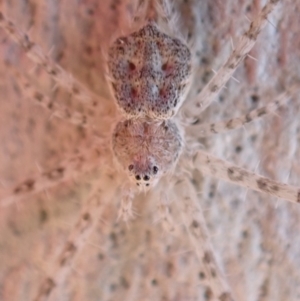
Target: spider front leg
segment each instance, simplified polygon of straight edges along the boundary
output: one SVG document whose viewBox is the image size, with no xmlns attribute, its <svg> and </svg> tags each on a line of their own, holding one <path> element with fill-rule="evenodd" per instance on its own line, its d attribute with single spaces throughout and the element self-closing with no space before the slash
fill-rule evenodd
<svg viewBox="0 0 300 301">
<path fill-rule="evenodd" d="M 37 293 L 33 301 L 40 301 L 49 300 L 54 291 L 58 289 L 60 284 L 61 286 L 71 272 L 76 258 L 80 253 L 86 244 L 86 240 L 92 232 L 97 221 L 101 218 L 102 212 L 105 207 L 105 203 L 108 199 L 101 199 L 101 193 L 98 191 L 99 185 L 93 183 L 94 188 L 90 191 L 88 199 L 82 209 L 78 220 L 74 226 L 65 244 L 57 257 L 52 261 L 51 270 L 47 272 L 47 276 L 43 279 L 38 287 Z"/>
<path fill-rule="evenodd" d="M 253 110 L 246 114 L 239 117 L 215 123 L 198 124 L 189 126 L 187 129 L 187 133 L 197 138 L 200 137 L 205 137 L 211 135 L 216 134 L 235 129 L 242 127 L 242 126 L 266 115 L 273 113 L 280 107 L 286 104 L 289 98 L 295 91 L 293 88 L 290 92 L 281 94 L 276 100 L 267 105 L 257 109 Z"/>
<path fill-rule="evenodd" d="M 15 201 L 16 201 L 32 194 L 35 194 L 44 191 L 61 183 L 65 181 L 70 180 L 79 175 L 92 170 L 97 166 L 101 166 L 103 163 L 102 157 L 103 157 L 103 149 L 99 148 L 93 148 L 90 150 L 81 151 L 80 153 L 67 159 L 59 164 L 59 166 L 50 170 L 43 172 L 39 175 L 32 177 L 28 178 L 14 187 L 2 192 L 0 198 L 2 205 L 8 205 Z"/>
<path fill-rule="evenodd" d="M 196 167 L 202 172 L 213 177 L 220 179 L 260 192 L 295 203 L 300 203 L 300 188 L 288 185 L 259 175 L 255 173 L 236 166 L 228 162 L 221 159 L 215 157 L 202 151 L 197 151 L 193 158 L 193 162 Z"/>
<path fill-rule="evenodd" d="M 93 109 L 97 104 L 103 101 L 105 101 L 98 96 L 96 96 L 77 80 L 73 76 L 63 69 L 60 65 L 55 62 L 47 55 L 43 52 L 42 48 L 29 38 L 29 36 L 21 30 L 12 22 L 7 19 L 4 14 L 0 10 L 0 25 L 24 50 L 29 58 L 36 64 L 42 67 L 54 80 L 56 84 L 64 88 L 72 94 L 76 98 L 82 101 L 85 101 L 86 105 L 91 105 Z"/>
<path fill-rule="evenodd" d="M 73 111 L 67 107 L 59 103 L 54 101 L 49 97 L 45 95 L 36 89 L 26 75 L 22 74 L 11 66 L 8 66 L 13 75 L 17 79 L 21 89 L 24 94 L 25 98 L 30 99 L 28 100 L 33 101 L 38 105 L 44 108 L 50 112 L 52 116 L 65 120 L 75 125 L 83 126 L 87 130 L 92 130 L 92 122 L 90 116 L 77 111 Z"/>
<path fill-rule="evenodd" d="M 249 28 L 240 39 L 235 48 L 226 62 L 218 71 L 209 82 L 203 89 L 191 105 L 187 108 L 188 112 L 187 116 L 197 116 L 210 105 L 215 98 L 219 93 L 226 83 L 230 78 L 239 65 L 244 59 L 248 54 L 253 47 L 260 32 L 264 27 L 266 25 L 269 14 L 273 11 L 277 4 L 278 4 L 279 0 L 270 0 L 263 8 L 259 15 L 252 21 Z"/>
</svg>

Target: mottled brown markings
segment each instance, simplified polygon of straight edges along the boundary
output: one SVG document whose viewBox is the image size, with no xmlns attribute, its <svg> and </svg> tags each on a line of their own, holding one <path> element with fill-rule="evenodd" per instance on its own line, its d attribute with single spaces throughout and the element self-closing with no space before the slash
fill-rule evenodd
<svg viewBox="0 0 300 301">
<path fill-rule="evenodd" d="M 247 115 L 246 113 L 245 120 L 245 121 L 249 123 L 249 121 L 250 123 L 253 119 L 250 113 L 248 113 Z"/>
<path fill-rule="evenodd" d="M 40 102 L 44 99 L 44 97 L 42 93 L 35 91 L 34 96 L 34 98 Z"/>
<path fill-rule="evenodd" d="M 209 301 L 213 299 L 214 295 L 212 289 L 210 287 L 206 287 L 204 292 L 204 296 L 205 300 Z"/>
<path fill-rule="evenodd" d="M 235 167 L 230 167 L 232 168 L 228 168 L 227 171 L 228 176 L 231 180 L 235 182 L 239 182 L 243 181 L 245 176 L 247 176 L 247 172 L 244 171 L 240 169 Z"/>
<path fill-rule="evenodd" d="M 264 115 L 267 114 L 266 108 L 261 108 L 257 110 L 257 116 L 259 117 Z"/>
<path fill-rule="evenodd" d="M 52 180 L 56 180 L 62 178 L 64 174 L 64 170 L 65 170 L 63 167 L 59 167 L 51 171 L 44 174 L 48 179 Z"/>
<path fill-rule="evenodd" d="M 199 223 L 195 220 L 193 220 L 192 223 L 192 227 L 194 228 L 198 228 L 199 227 Z"/>
<path fill-rule="evenodd" d="M 204 272 L 199 272 L 199 274 L 198 275 L 201 280 L 205 279 L 205 277 L 206 277 Z"/>
<path fill-rule="evenodd" d="M 71 242 L 67 242 L 67 243 L 64 249 L 61 257 L 59 261 L 60 266 L 64 266 L 68 261 L 74 255 L 76 251 L 76 246 Z"/>
<path fill-rule="evenodd" d="M 211 124 L 210 129 L 211 132 L 213 133 L 217 133 L 216 129 L 215 128 L 215 124 L 213 124 L 215 123 Z"/>
<path fill-rule="evenodd" d="M 82 215 L 82 219 L 86 221 L 91 219 L 91 215 L 87 212 Z"/>
<path fill-rule="evenodd" d="M 257 184 L 258 188 L 265 192 L 270 192 L 272 193 L 277 192 L 281 189 L 275 184 L 273 184 L 267 179 L 259 179 L 258 181 L 257 179 Z"/>
<path fill-rule="evenodd" d="M 235 128 L 234 127 L 234 120 L 232 119 L 228 121 L 226 125 L 226 128 L 231 129 Z"/>
<path fill-rule="evenodd" d="M 218 90 L 218 86 L 217 85 L 213 85 L 211 88 L 211 92 L 216 92 Z"/>
<path fill-rule="evenodd" d="M 43 284 L 39 293 L 39 296 L 47 296 L 49 295 L 55 286 L 55 283 L 53 279 L 49 278 L 47 278 L 43 283 Z M 36 300 L 41 300 L 39 299 L 41 298 L 37 297 Z"/>
<path fill-rule="evenodd" d="M 130 284 L 126 278 L 125 277 L 121 277 L 120 280 L 121 286 L 125 288 L 123 289 L 129 289 L 130 288 Z"/>
<path fill-rule="evenodd" d="M 31 179 L 29 179 L 27 180 L 18 186 L 14 189 L 14 193 L 17 194 L 23 192 L 28 192 L 33 190 L 34 188 L 35 180 Z"/>
<path fill-rule="evenodd" d="M 205 251 L 203 258 L 203 263 L 209 264 L 209 263 L 213 262 L 213 256 L 211 252 L 209 251 Z"/>
<path fill-rule="evenodd" d="M 230 293 L 229 292 L 225 292 L 221 294 L 219 298 L 220 301 L 233 301 L 233 299 Z"/>
</svg>

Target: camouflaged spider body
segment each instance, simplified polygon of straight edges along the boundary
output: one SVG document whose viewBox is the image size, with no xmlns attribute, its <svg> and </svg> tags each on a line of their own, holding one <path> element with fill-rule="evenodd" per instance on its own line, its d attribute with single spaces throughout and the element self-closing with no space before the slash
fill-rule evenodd
<svg viewBox="0 0 300 301">
<path fill-rule="evenodd" d="M 177 112 L 186 97 L 191 75 L 191 53 L 187 46 L 181 41 L 161 32 L 153 21 L 149 21 L 143 28 L 125 37 L 118 38 L 110 47 L 108 65 L 113 92 L 118 106 L 128 120 L 119 122 L 114 131 L 112 144 L 114 153 L 120 165 L 126 172 L 131 180 L 140 188 L 152 187 L 158 182 L 159 178 L 172 169 L 176 164 L 183 147 L 182 136 L 176 124 L 168 119 L 172 118 Z"/>
<path fill-rule="evenodd" d="M 128 36 L 119 38 L 114 42 L 109 51 L 108 67 L 111 79 L 111 85 L 118 106 L 123 112 L 127 118 L 145 118 L 153 120 L 165 120 L 174 116 L 185 99 L 191 75 L 191 54 L 189 49 L 183 42 L 176 38 L 171 37 L 166 34 L 161 32 L 152 20 L 146 26 Z"/>
<path fill-rule="evenodd" d="M 124 170 L 126 170 L 131 180 L 142 189 L 147 187 L 154 186 L 158 181 L 160 177 L 168 172 L 175 166 L 180 155 L 183 147 L 182 137 L 178 128 L 174 122 L 167 120 L 160 123 L 154 122 L 151 123 L 146 121 L 132 119 L 119 122 L 115 129 L 113 136 L 113 149 L 116 157 Z"/>
</svg>

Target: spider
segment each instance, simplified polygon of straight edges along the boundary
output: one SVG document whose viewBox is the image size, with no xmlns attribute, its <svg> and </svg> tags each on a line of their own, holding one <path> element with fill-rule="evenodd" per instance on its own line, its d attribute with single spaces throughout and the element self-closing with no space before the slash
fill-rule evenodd
<svg viewBox="0 0 300 301">
<path fill-rule="evenodd" d="M 137 277 L 145 277 L 151 279 L 149 283 L 145 283 L 141 290 L 146 297 L 149 289 L 150 282 L 152 287 L 160 287 L 158 295 L 171 300 L 195 299 L 202 294 L 205 300 L 217 298 L 221 300 L 229 300 L 233 298 L 221 268 L 217 265 L 207 234 L 202 214 L 196 201 L 197 197 L 193 193 L 193 188 L 187 180 L 179 180 L 174 189 L 167 198 L 178 197 L 182 203 L 176 205 L 171 202 L 161 202 L 158 207 L 159 219 L 164 223 L 171 227 L 174 233 L 182 233 L 182 225 L 176 225 L 173 220 L 182 219 L 183 227 L 189 235 L 196 259 L 191 256 L 179 255 L 176 261 L 168 260 L 162 272 L 156 272 L 157 268 L 145 268 L 151 262 L 156 263 L 150 252 L 146 256 L 137 249 L 134 256 L 126 252 L 125 258 L 139 258 L 142 269 L 138 270 L 131 265 L 124 263 L 120 277 L 107 291 L 103 288 L 101 299 L 114 295 L 118 299 L 123 299 L 124 290 L 128 299 L 134 299 L 136 287 L 133 280 Z M 103 174 L 111 172 L 103 167 L 104 162 L 103 157 L 108 153 L 101 136 L 95 137 L 94 130 L 90 124 L 90 115 L 72 111 L 69 107 L 60 105 L 35 89 L 27 79 L 13 69 L 14 74 L 26 95 L 32 98 L 59 117 L 86 128 L 86 132 L 99 142 L 99 146 L 90 150 L 88 146 L 83 152 L 69 157 L 57 167 L 43 172 L 41 177 L 28 179 L 13 187 L 13 196 L 8 192 L 9 200 L 15 200 L 17 195 L 23 196 L 32 190 L 41 191 L 72 175 L 76 172 L 80 174 L 93 168 L 96 162 L 105 170 L 100 178 L 103 183 L 98 184 L 97 188 L 104 189 L 107 182 Z M 91 189 L 90 194 L 91 198 L 82 210 L 79 221 L 70 235 L 67 244 L 62 249 L 52 268 L 38 288 L 35 301 L 54 295 L 61 296 L 57 291 L 58 284 L 65 278 L 65 272 L 69 273 L 73 262 L 81 247 L 85 245 L 87 235 L 98 216 L 109 217 L 111 208 L 108 202 L 112 197 L 108 194 L 103 194 L 97 189 Z M 246 183 L 248 187 L 294 201 L 298 201 L 298 189 L 264 178 L 260 178 L 254 174 L 238 168 L 201 151 L 186 157 L 196 166 L 201 166 L 201 170 L 209 174 L 239 183 Z M 168 153 L 172 166 L 178 163 L 179 155 L 182 151 L 182 136 L 176 124 L 169 120 L 157 121 L 153 122 L 154 117 L 150 115 L 144 120 L 139 118 L 122 121 L 115 127 L 114 137 L 121 133 L 121 137 L 126 136 L 126 131 L 160 133 L 169 133 L 171 137 L 162 136 L 161 140 L 171 141 L 175 140 L 175 151 Z M 72 94 L 85 101 L 87 106 L 95 107 L 101 111 L 101 103 L 88 99 L 90 94 L 83 86 L 68 76 L 63 69 L 55 64 L 34 44 L 26 36 L 20 35 L 17 39 L 33 59 L 45 68 L 59 83 L 64 85 L 71 90 Z M 164 169 L 164 163 L 153 162 L 140 164 L 144 157 L 138 157 L 137 161 L 124 163 L 123 169 L 139 187 L 155 187 L 164 181 L 161 173 Z M 282 104 L 286 103 L 286 96 L 282 95 L 277 101 L 256 110 L 240 119 L 207 125 L 189 125 L 187 132 L 197 135 L 213 134 L 227 128 L 231 129 L 251 121 L 257 117 L 274 111 Z M 179 287 L 175 294 L 164 292 L 164 288 L 167 284 L 163 275 L 170 279 L 176 279 L 177 273 L 173 271 L 184 261 L 188 271 L 198 259 L 203 263 L 197 272 L 197 278 L 205 292 L 198 293 L 197 281 L 179 281 Z M 195 116 L 208 105 L 217 91 L 225 84 L 226 78 L 221 83 L 218 78 L 225 74 L 227 79 L 231 76 L 227 70 L 220 70 L 216 76 L 219 89 L 215 89 L 215 84 L 209 83 L 202 91 L 194 106 L 188 107 Z M 112 246 L 106 246 L 111 253 L 110 258 L 122 262 L 113 246 L 122 243 L 126 245 L 122 238 L 122 230 L 118 228 L 109 233 Z M 115 195 L 122 198 L 122 215 L 130 214 L 131 210 L 132 189 L 123 189 Z M 7 23 L 3 15 L 1 21 L 9 32 L 14 35 L 14 24 Z M 152 249 L 151 236 L 151 231 L 147 228 L 145 232 L 149 237 L 145 239 L 145 245 Z M 116 156 L 127 147 L 123 144 L 116 152 Z M 230 67 L 233 73 L 239 62 L 234 60 L 234 68 Z M 242 58 L 250 49 L 243 53 L 239 50 L 238 55 Z M 273 8 L 276 2 L 269 2 L 268 9 Z M 205 95 L 204 99 L 208 103 L 201 103 L 201 95 Z M 177 111 L 182 100 L 174 105 Z M 136 212 L 140 214 L 144 210 L 138 207 Z M 265 23 L 265 15 L 261 12 L 262 19 Z M 259 21 L 254 27 L 255 29 L 260 27 Z M 146 201 L 142 196 L 138 202 Z M 139 222 L 136 227 L 144 227 Z M 169 237 L 166 245 L 171 245 Z M 119 158 L 121 165 L 125 160 Z M 173 252 L 178 251 L 175 244 Z M 106 234 L 104 229 L 102 233 L 104 238 Z M 183 87 L 183 93 L 184 97 L 186 92 Z M 166 170 L 172 169 L 167 165 Z M 108 278 L 115 278 L 108 274 Z M 147 171 L 150 163 L 151 169 Z M 131 236 L 127 234 L 127 240 Z M 172 111 L 171 116 L 176 114 Z M 101 243 L 106 244 L 104 239 Z"/>
</svg>

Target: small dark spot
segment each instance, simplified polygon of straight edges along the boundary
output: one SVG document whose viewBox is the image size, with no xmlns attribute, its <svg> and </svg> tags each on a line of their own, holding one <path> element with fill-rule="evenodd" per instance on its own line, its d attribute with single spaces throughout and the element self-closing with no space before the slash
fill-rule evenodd
<svg viewBox="0 0 300 301">
<path fill-rule="evenodd" d="M 65 248 L 64 249 L 63 255 L 61 259 L 60 260 L 60 265 L 63 266 L 65 265 L 67 261 L 71 258 L 76 251 L 77 248 L 75 246 L 72 242 L 68 242 Z"/>
<path fill-rule="evenodd" d="M 60 167 L 47 173 L 44 174 L 48 177 L 48 178 L 52 180 L 56 180 L 63 177 L 64 172 L 64 168 L 62 167 Z"/>
<path fill-rule="evenodd" d="M 267 193 L 268 189 L 268 182 L 267 184 L 266 180 L 262 179 L 261 179 L 257 180 L 257 182 L 258 188 L 262 190 L 262 191 L 266 191 Z"/>
<path fill-rule="evenodd" d="M 224 293 L 222 293 L 219 298 L 220 301 L 233 301 L 233 299 L 230 294 L 231 293 L 226 292 Z"/>
<path fill-rule="evenodd" d="M 136 69 L 136 65 L 134 63 L 130 62 L 128 63 L 128 67 L 130 71 L 134 71 Z"/>
<path fill-rule="evenodd" d="M 149 184 L 149 183 L 147 183 L 146 185 L 148 188 Z"/>
<path fill-rule="evenodd" d="M 135 179 L 139 181 L 140 179 L 141 181 L 141 176 L 140 175 L 136 175 L 135 178 Z"/>
<path fill-rule="evenodd" d="M 265 115 L 267 113 L 265 108 L 261 108 L 257 110 L 257 116 L 259 117 Z"/>
<path fill-rule="evenodd" d="M 157 174 L 158 170 L 158 168 L 159 167 L 155 166 L 153 168 L 153 173 L 156 174 Z"/>
<path fill-rule="evenodd" d="M 72 92 L 76 95 L 80 93 L 80 92 L 78 88 L 74 86 L 73 85 Z"/>
<path fill-rule="evenodd" d="M 249 234 L 247 230 L 245 230 L 242 232 L 242 236 L 245 240 L 249 235 Z"/>
<path fill-rule="evenodd" d="M 230 179 L 235 182 L 243 181 L 244 177 L 245 175 L 246 177 L 246 173 L 242 170 L 240 170 L 237 168 L 231 167 L 233 168 L 228 168 L 227 172 L 229 179 Z"/>
<path fill-rule="evenodd" d="M 120 282 L 122 286 L 126 289 L 127 289 L 131 286 L 130 285 L 128 281 L 125 277 L 121 277 Z"/>
<path fill-rule="evenodd" d="M 86 13 L 91 16 L 94 15 L 94 10 L 90 8 L 86 10 Z"/>
<path fill-rule="evenodd" d="M 91 217 L 89 213 L 85 213 L 82 215 L 82 219 L 86 221 L 90 219 Z"/>
<path fill-rule="evenodd" d="M 210 301 L 208 300 L 212 300 L 213 296 L 213 293 L 211 288 L 210 287 L 206 287 L 204 294 L 204 296 L 205 300 Z"/>
<path fill-rule="evenodd" d="M 192 225 L 193 228 L 198 228 L 199 227 L 199 223 L 195 220 L 193 220 Z"/>
<path fill-rule="evenodd" d="M 47 278 L 44 282 L 42 288 L 42 293 L 44 296 L 48 296 L 52 290 L 55 286 L 55 283 L 53 279 L 49 278 Z"/>
<path fill-rule="evenodd" d="M 251 94 L 251 99 L 253 103 L 257 103 L 259 100 L 259 96 L 255 94 L 253 94 L 252 96 Z"/>
<path fill-rule="evenodd" d="M 167 70 L 168 67 L 168 63 L 167 62 L 163 64 L 162 67 L 161 67 L 163 71 Z"/>
<path fill-rule="evenodd" d="M 131 171 L 133 170 L 134 166 L 135 165 L 131 164 L 128 166 L 128 170 Z"/>
<path fill-rule="evenodd" d="M 206 251 L 205 252 L 203 258 L 203 262 L 206 263 L 211 263 L 213 261 L 213 257 L 211 253 L 212 252 Z"/>
<path fill-rule="evenodd" d="M 198 275 L 201 280 L 205 279 L 205 273 L 203 272 L 199 272 L 199 274 Z"/>
<path fill-rule="evenodd" d="M 297 196 L 297 203 L 300 203 L 300 191 L 299 189 Z"/>
<path fill-rule="evenodd" d="M 58 74 L 57 70 L 53 69 L 52 69 L 48 71 L 49 74 L 55 76 Z"/>
<path fill-rule="evenodd" d="M 146 174 L 143 178 L 144 181 L 149 181 L 150 179 L 151 178 L 147 175 Z"/>
<path fill-rule="evenodd" d="M 240 146 L 236 146 L 235 151 L 236 153 L 240 153 L 242 151 L 242 147 Z"/>
<path fill-rule="evenodd" d="M 23 183 L 17 187 L 15 188 L 14 193 L 17 194 L 21 192 L 27 192 L 33 190 L 35 182 L 33 179 L 29 179 L 27 180 Z"/>
<path fill-rule="evenodd" d="M 40 214 L 38 215 L 40 215 L 39 220 L 40 218 L 40 223 L 45 223 L 48 219 L 48 214 L 46 210 L 45 209 L 41 209 L 43 210 L 40 210 Z"/>
<path fill-rule="evenodd" d="M 35 92 L 34 94 L 34 98 L 40 102 L 42 101 L 44 97 L 43 94 L 42 94 L 39 92 Z"/>
<path fill-rule="evenodd" d="M 156 286 L 158 283 L 156 279 L 152 279 L 151 284 L 154 286 Z"/>
<path fill-rule="evenodd" d="M 88 55 L 92 55 L 93 51 L 93 48 L 89 45 L 85 47 L 85 51 Z"/>
<path fill-rule="evenodd" d="M 216 273 L 215 269 L 212 268 L 211 270 L 211 274 L 214 279 L 216 277 Z"/>
<path fill-rule="evenodd" d="M 104 258 L 104 256 L 101 252 L 100 254 L 99 252 L 98 257 L 99 260 L 103 260 Z"/>
<path fill-rule="evenodd" d="M 211 92 L 216 92 L 218 89 L 218 87 L 219 86 L 215 85 L 211 87 Z"/>
<path fill-rule="evenodd" d="M 226 128 L 229 129 L 233 129 L 234 127 L 234 122 L 233 124 L 234 120 L 232 119 L 228 121 L 226 125 Z"/>
</svg>

